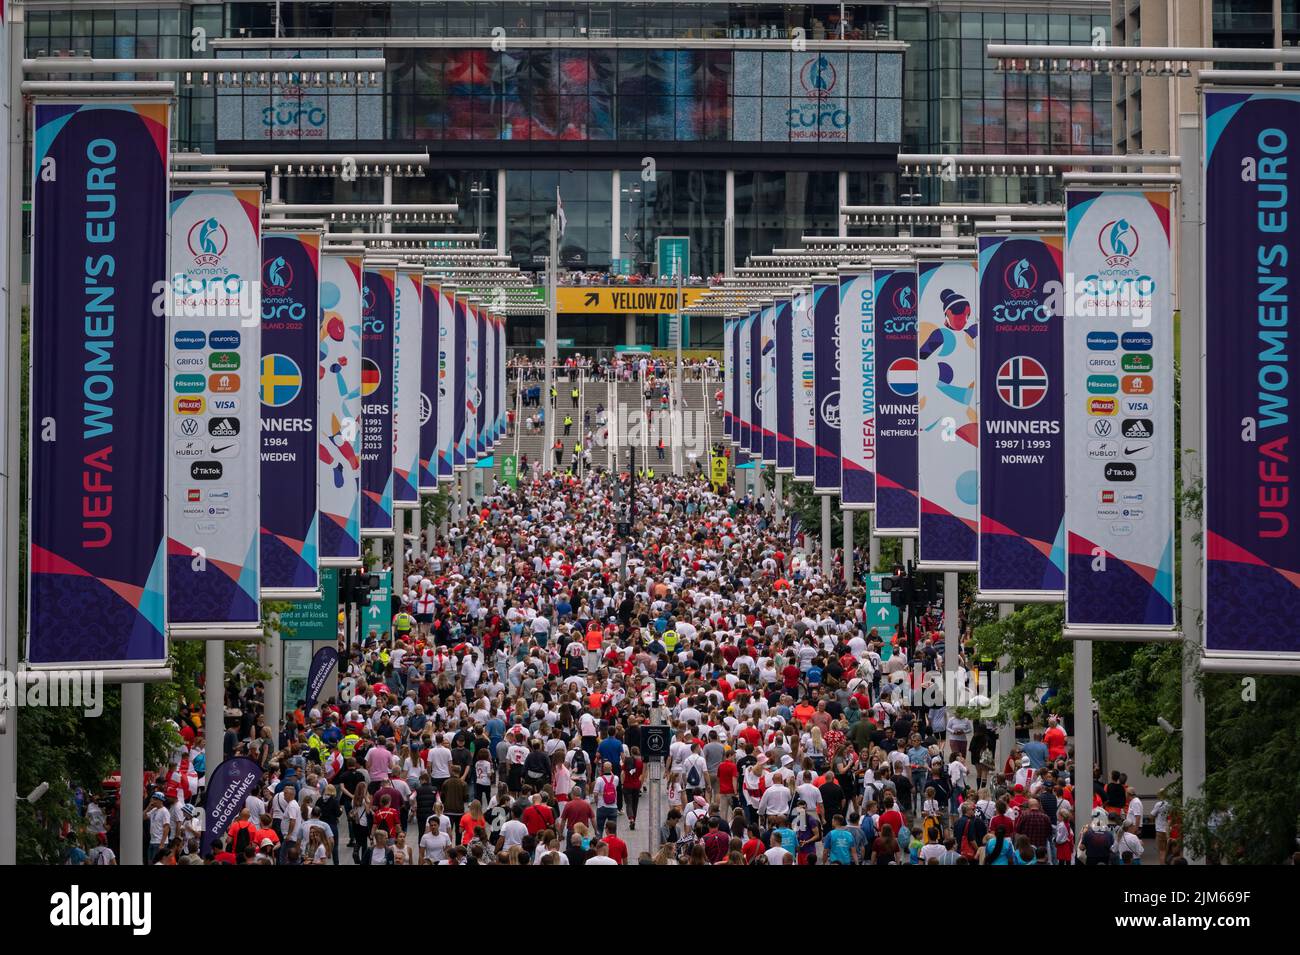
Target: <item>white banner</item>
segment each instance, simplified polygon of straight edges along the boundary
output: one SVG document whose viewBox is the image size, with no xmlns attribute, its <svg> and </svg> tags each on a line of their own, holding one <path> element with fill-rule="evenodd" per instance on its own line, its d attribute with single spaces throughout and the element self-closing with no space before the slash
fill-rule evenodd
<svg viewBox="0 0 1300 955">
<path fill-rule="evenodd" d="M 738 416 L 740 427 L 739 437 L 741 454 L 737 459 L 737 463 L 745 459 L 748 452 L 753 422 L 752 388 L 753 370 L 751 323 L 755 318 L 754 312 L 739 318 L 739 352 L 738 369 L 739 375 Z"/>
<path fill-rule="evenodd" d="M 973 258 L 924 260 L 917 262 L 918 300 L 917 363 L 918 386 L 918 487 L 920 502 L 918 565 L 929 570 L 976 571 L 978 552 L 978 355 L 977 318 L 973 307 L 978 297 L 977 261 Z"/>
<path fill-rule="evenodd" d="M 875 506 L 876 430 L 874 287 L 871 268 L 845 270 L 840 272 L 841 396 L 840 407 L 842 448 L 841 505 L 843 509 L 870 510 Z"/>
<path fill-rule="evenodd" d="M 394 505 L 413 508 L 419 505 L 419 447 L 421 354 L 421 332 L 423 324 L 422 303 L 423 274 L 421 270 L 399 269 L 397 273 L 394 330 L 393 436 Z"/>
<path fill-rule="evenodd" d="M 360 468 L 362 336 L 361 306 L 362 284 L 362 259 L 360 255 L 321 254 L 321 309 L 318 482 L 320 560 L 321 566 L 354 566 L 360 561 Z"/>
<path fill-rule="evenodd" d="M 1065 367 L 1066 371 L 1065 452 L 1067 569 L 1066 576 L 1066 626 L 1146 633 L 1174 627 L 1174 400 L 1170 238 L 1171 194 L 1167 191 L 1072 189 L 1067 191 Z"/>
<path fill-rule="evenodd" d="M 168 463 L 168 623 L 192 629 L 217 626 L 259 627 L 260 484 L 258 367 L 260 356 L 261 190 L 220 188 L 173 192 L 171 206 L 169 356 L 170 398 L 168 408 L 170 452 Z"/>
<path fill-rule="evenodd" d="M 762 464 L 776 466 L 777 437 L 776 378 L 777 357 L 775 331 L 776 304 L 768 304 L 763 307 L 760 313 L 761 328 L 760 332 L 761 394 L 764 437 L 762 443 Z"/>
</svg>

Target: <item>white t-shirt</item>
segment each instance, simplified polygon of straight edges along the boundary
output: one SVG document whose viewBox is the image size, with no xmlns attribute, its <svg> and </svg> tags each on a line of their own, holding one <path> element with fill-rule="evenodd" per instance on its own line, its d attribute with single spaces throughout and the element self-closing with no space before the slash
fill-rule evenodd
<svg viewBox="0 0 1300 955">
<path fill-rule="evenodd" d="M 160 844 L 163 840 L 164 834 L 164 826 L 171 822 L 170 812 L 164 807 L 160 806 L 149 813 L 150 837 L 150 843 Z"/>
<path fill-rule="evenodd" d="M 770 865 L 779 866 L 786 864 L 786 859 L 792 856 L 784 847 L 777 846 L 766 850 L 765 855 Z"/>
<path fill-rule="evenodd" d="M 617 861 L 607 856 L 601 856 L 597 855 L 591 857 L 586 860 L 585 865 L 618 865 Z"/>
<path fill-rule="evenodd" d="M 517 819 L 511 819 L 502 826 L 501 835 L 504 839 L 503 848 L 507 850 L 515 846 L 521 845 L 522 841 L 528 834 L 527 826 L 521 821 Z"/>
<path fill-rule="evenodd" d="M 427 832 L 422 836 L 419 844 L 425 858 L 431 859 L 435 862 L 441 862 L 447 859 L 447 849 L 451 842 L 450 836 L 441 830 L 437 833 Z"/>
</svg>

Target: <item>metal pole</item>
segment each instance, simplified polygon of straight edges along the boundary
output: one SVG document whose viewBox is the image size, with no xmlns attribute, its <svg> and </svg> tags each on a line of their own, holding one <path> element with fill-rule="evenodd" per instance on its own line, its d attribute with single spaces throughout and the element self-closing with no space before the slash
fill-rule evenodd
<svg viewBox="0 0 1300 955">
<path fill-rule="evenodd" d="M 909 566 L 915 559 L 915 540 L 911 537 L 902 539 L 902 550 L 903 562 L 905 567 Z"/>
<path fill-rule="evenodd" d="M 120 739 L 121 743 L 121 769 L 119 793 L 119 864 L 124 865 L 144 865 L 143 792 L 144 762 L 143 728 L 144 718 L 144 684 L 122 684 Z"/>
<path fill-rule="evenodd" d="M 544 418 L 544 446 L 542 473 L 548 473 L 554 469 L 555 416 L 556 408 L 551 403 L 551 395 L 554 382 L 554 366 L 556 347 L 556 316 L 558 304 L 557 275 L 558 242 L 556 217 L 550 216 L 549 255 L 547 262 L 548 305 L 544 333 L 544 381 L 543 398 Z"/>
<path fill-rule="evenodd" d="M 684 394 L 683 344 L 682 339 L 684 329 L 683 300 L 683 273 L 687 264 L 678 260 L 676 268 L 676 295 L 675 302 L 677 311 L 675 319 L 677 324 L 676 343 L 676 393 L 674 403 L 676 413 L 672 422 L 673 458 L 674 473 L 679 476 L 683 473 L 684 442 L 682 432 L 684 425 L 684 417 L 682 409 L 682 401 Z"/>
<path fill-rule="evenodd" d="M 1076 833 L 1091 812 L 1091 801 L 1093 774 L 1095 759 L 1092 729 L 1092 692 L 1093 670 L 1092 641 L 1075 639 L 1073 666 L 1074 702 L 1075 767 L 1072 782 L 1074 788 L 1076 811 Z"/>
<path fill-rule="evenodd" d="M 270 675 L 264 684 L 264 703 L 265 723 L 273 730 L 273 746 L 278 749 L 280 726 L 283 716 L 283 642 L 280 635 L 278 615 L 272 615 L 272 620 L 266 629 L 265 662 Z"/>
<path fill-rule="evenodd" d="M 17 409 L 21 408 L 22 240 L 22 216 L 19 211 L 22 194 L 24 123 L 21 92 L 24 31 L 22 4 L 10 5 L 8 26 L 0 26 L 0 37 L 7 31 L 7 61 L 0 69 L 0 106 L 4 107 L 6 149 L 0 159 L 0 175 L 5 179 L 0 227 L 6 231 L 0 250 L 0 316 L 6 323 L 0 342 L 0 364 L 6 376 L 3 393 L 11 412 L 0 423 L 0 439 L 3 443 L 4 472 L 0 476 L 1 520 L 3 550 L 0 554 L 0 586 L 3 592 L 0 622 L 3 626 L 3 668 L 10 673 L 18 671 L 21 651 L 18 608 L 20 549 L 19 530 L 20 496 L 20 432 Z M 18 714 L 11 707 L 5 715 L 6 731 L 0 734 L 0 865 L 16 865 L 16 807 Z"/>
<path fill-rule="evenodd" d="M 776 520 L 781 521 L 784 517 L 784 499 L 783 476 L 779 471 L 775 477 L 774 505 Z"/>
<path fill-rule="evenodd" d="M 1203 348 L 1200 280 L 1202 211 L 1199 176 L 1187 175 L 1181 186 L 1179 245 L 1181 368 L 1180 425 L 1181 475 L 1184 489 L 1193 487 L 1203 478 L 1203 461 L 1197 449 L 1201 448 Z M 1206 773 L 1205 728 L 1205 702 L 1198 692 L 1196 671 L 1203 644 L 1202 625 L 1203 598 L 1199 539 L 1203 536 L 1202 521 L 1184 512 L 1181 521 L 1181 622 L 1185 640 L 1182 667 L 1182 784 L 1184 802 L 1201 797 Z M 1179 115 L 1179 148 L 1193 170 L 1199 169 L 1203 157 L 1199 113 L 1189 112 Z M 1204 859 L 1184 853 L 1189 862 L 1200 864 Z"/>
<path fill-rule="evenodd" d="M 205 763 L 205 785 L 210 785 L 213 774 L 222 761 L 224 749 L 224 695 L 225 643 L 221 640 L 207 640 L 205 644 L 205 677 L 204 700 L 205 708 L 204 731 Z"/>
<path fill-rule="evenodd" d="M 424 553 L 423 545 L 422 520 L 422 509 L 418 506 L 411 510 L 411 527 L 413 540 L 412 545 L 412 556 L 413 560 L 420 558 Z M 421 504 L 424 498 L 420 498 Z"/>
<path fill-rule="evenodd" d="M 872 574 L 876 572 L 880 562 L 880 539 L 873 533 L 876 522 L 875 514 L 874 510 L 869 512 L 869 519 L 870 521 L 868 539 L 869 554 L 868 557 L 869 563 L 868 572 Z"/>
<path fill-rule="evenodd" d="M 831 513 L 831 495 L 822 495 L 821 499 L 821 543 L 822 547 L 821 570 L 823 577 L 830 579 L 833 567 L 832 552 Z"/>
<path fill-rule="evenodd" d="M 847 587 L 852 587 L 854 580 L 854 512 L 850 510 L 841 510 L 843 526 L 843 563 L 844 581 Z"/>
<path fill-rule="evenodd" d="M 960 652 L 959 590 L 957 572 L 950 571 L 943 574 L 944 628 L 944 657 L 945 701 L 953 701 L 957 690 L 956 681 Z"/>
<path fill-rule="evenodd" d="M 394 508 L 394 526 L 395 532 L 393 550 L 393 585 L 392 594 L 400 598 L 405 589 L 405 539 L 406 511 L 402 508 Z"/>
<path fill-rule="evenodd" d="M 996 753 L 995 754 L 995 765 L 1000 767 L 1011 753 L 1015 743 L 1015 725 L 1010 721 L 999 722 Z M 1011 686 L 1010 672 L 1012 664 L 1010 655 L 1002 655 L 997 662 L 999 679 L 997 685 L 999 690 Z M 1014 604 L 1002 603 L 998 605 L 998 619 L 1005 619 L 1014 612 Z"/>
</svg>

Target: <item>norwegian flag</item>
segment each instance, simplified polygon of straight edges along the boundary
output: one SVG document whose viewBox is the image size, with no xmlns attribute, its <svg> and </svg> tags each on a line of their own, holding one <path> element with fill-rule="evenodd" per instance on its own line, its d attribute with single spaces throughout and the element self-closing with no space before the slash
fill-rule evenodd
<svg viewBox="0 0 1300 955">
<path fill-rule="evenodd" d="M 1032 408 L 1039 404 L 1047 394 L 1049 389 L 1049 380 L 1046 370 L 1039 361 L 1031 357 L 1018 355 L 1010 358 L 1002 364 L 997 373 L 996 384 L 998 395 L 1005 404 L 1014 409 L 1025 410 Z"/>
</svg>

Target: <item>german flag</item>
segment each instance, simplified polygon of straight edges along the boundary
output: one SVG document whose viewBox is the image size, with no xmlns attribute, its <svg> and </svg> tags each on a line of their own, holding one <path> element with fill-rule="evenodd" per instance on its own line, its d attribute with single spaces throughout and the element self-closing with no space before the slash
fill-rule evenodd
<svg viewBox="0 0 1300 955">
<path fill-rule="evenodd" d="M 364 358 L 362 364 L 361 397 L 366 397 L 374 393 L 380 386 L 382 379 L 381 373 L 377 365 L 372 359 Z"/>
</svg>

